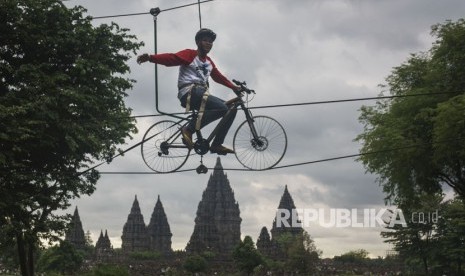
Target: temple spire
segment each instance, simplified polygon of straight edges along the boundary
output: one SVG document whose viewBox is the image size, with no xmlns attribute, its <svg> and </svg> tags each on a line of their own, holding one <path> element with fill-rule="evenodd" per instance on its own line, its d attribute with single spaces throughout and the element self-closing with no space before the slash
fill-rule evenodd
<svg viewBox="0 0 465 276">
<path fill-rule="evenodd" d="M 150 223 L 147 228 L 148 232 L 150 246 L 150 250 L 157 251 L 166 254 L 172 253 L 171 243 L 172 245 L 171 239 L 172 235 L 168 221 L 167 217 L 160 199 L 159 194 L 151 217 Z"/>
<path fill-rule="evenodd" d="M 296 207 L 294 203 L 293 199 L 288 190 L 287 184 L 285 188 L 278 207 L 279 212 L 277 212 L 277 215 L 285 212 L 289 212 L 289 217 L 285 221 L 288 223 L 281 223 L 282 219 L 278 225 L 276 216 L 273 222 L 273 226 L 270 232 L 271 232 L 272 236 L 272 240 L 274 240 L 280 235 L 284 233 L 289 233 L 294 235 L 302 233 L 303 229 L 301 226 L 293 225 L 293 221 L 296 222 L 300 222 L 299 217 L 293 218 L 298 215 L 295 211 Z"/>
<path fill-rule="evenodd" d="M 102 255 L 101 254 L 110 252 L 113 248 L 111 244 L 108 234 L 106 229 L 104 235 L 102 229 L 101 232 L 96 244 L 95 248 L 97 252 L 98 255 Z"/>
<path fill-rule="evenodd" d="M 285 188 L 279 204 L 278 209 L 285 209 L 289 210 L 296 209 L 293 199 L 288 190 L 287 184 L 286 186 L 285 184 Z"/>
<path fill-rule="evenodd" d="M 125 252 L 140 251 L 144 251 L 148 249 L 148 245 L 147 240 L 148 239 L 147 232 L 143 216 L 140 209 L 136 194 L 134 201 L 132 205 L 130 215 L 129 213 L 128 218 L 123 228 L 122 243 L 122 250 Z"/>
<path fill-rule="evenodd" d="M 227 177 L 224 173 L 220 158 L 217 158 L 215 168 L 208 181 L 207 186 L 203 193 L 202 198 L 198 205 L 194 229 L 189 242 L 186 247 L 186 251 L 191 252 L 201 252 L 205 250 L 213 251 L 220 253 L 229 254 L 232 250 L 240 241 L 240 226 L 241 220 L 239 206 L 234 197 L 234 193 Z"/>
<path fill-rule="evenodd" d="M 81 220 L 79 215 L 78 208 L 76 205 L 74 213 L 65 236 L 65 240 L 69 242 L 77 249 L 84 249 L 86 245 L 86 241 L 84 232 Z"/>
<path fill-rule="evenodd" d="M 261 230 L 261 231 L 256 243 L 257 248 L 260 252 L 261 253 L 267 256 L 268 255 L 270 255 L 272 248 L 271 239 L 267 228 L 265 227 L 264 226 Z"/>
</svg>

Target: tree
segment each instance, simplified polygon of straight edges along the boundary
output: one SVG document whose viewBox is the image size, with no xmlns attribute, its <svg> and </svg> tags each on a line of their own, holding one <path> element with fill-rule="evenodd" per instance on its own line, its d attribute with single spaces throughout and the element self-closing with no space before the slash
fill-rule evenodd
<svg viewBox="0 0 465 276">
<path fill-rule="evenodd" d="M 73 246 L 73 245 L 65 241 L 60 243 L 60 245 L 51 247 L 44 251 L 44 252 L 37 262 L 38 270 L 42 272 L 57 272 L 61 273 L 65 275 L 70 275 L 75 273 L 80 267 L 83 262 L 83 257 Z"/>
<path fill-rule="evenodd" d="M 184 269 L 193 274 L 200 272 L 205 272 L 207 268 L 207 262 L 204 257 L 201 256 L 197 254 L 187 257 L 183 265 Z"/>
<path fill-rule="evenodd" d="M 465 273 L 464 269 L 465 257 L 465 205 L 463 200 L 457 198 L 455 199 L 444 202 L 439 210 L 441 215 L 438 216 L 437 229 L 433 237 L 437 240 L 436 249 L 437 254 L 436 259 L 441 261 L 439 269 L 443 271 L 448 270 L 450 274 L 461 275 Z"/>
<path fill-rule="evenodd" d="M 386 200 L 395 204 L 411 201 L 419 191 L 431 194 L 441 193 L 443 184 L 449 185 L 461 198 L 465 198 L 465 126 L 463 114 L 465 107 L 465 50 L 465 20 L 461 19 L 455 22 L 448 21 L 443 24 L 438 24 L 432 27 L 432 35 L 437 38 L 431 49 L 425 53 L 414 54 L 403 64 L 395 68 L 386 80 L 388 84 L 381 86 L 397 98 L 377 102 L 375 106 L 362 106 L 360 120 L 364 125 L 364 132 L 355 139 L 363 143 L 360 160 L 364 165 L 368 172 L 376 173 L 386 195 Z M 414 96 L 417 94 L 427 94 L 423 96 Z"/>
<path fill-rule="evenodd" d="M 364 249 L 360 249 L 356 250 L 352 250 L 343 254 L 339 256 L 335 256 L 333 260 L 338 261 L 344 263 L 356 263 L 361 264 L 365 262 L 368 258 L 369 252 Z"/>
<path fill-rule="evenodd" d="M 12 270 L 16 270 L 19 266 L 18 256 L 17 252 L 16 245 L 13 241 L 2 232 L 2 228 L 0 225 L 0 262 L 4 270 L 5 269 Z"/>
<path fill-rule="evenodd" d="M 238 267 L 241 271 L 245 271 L 249 276 L 253 272 L 256 267 L 263 263 L 263 258 L 256 248 L 254 242 L 250 236 L 245 236 L 244 240 L 239 243 L 235 248 L 233 252 L 233 260 L 237 263 Z"/>
<path fill-rule="evenodd" d="M 123 267 L 117 265 L 105 264 L 98 264 L 97 266 L 93 268 L 90 272 L 82 275 L 87 276 L 128 276 L 130 275 L 127 268 L 123 268 Z"/>
<path fill-rule="evenodd" d="M 423 274 L 430 274 L 447 273 L 460 275 L 463 274 L 462 264 L 465 260 L 465 207 L 462 200 L 458 199 L 444 201 L 443 195 L 436 195 L 420 194 L 415 205 L 402 208 L 402 212 L 407 219 L 405 227 L 398 224 L 388 228 L 381 233 L 382 237 L 386 238 L 386 242 L 393 243 L 395 249 L 399 254 L 399 256 L 412 271 L 418 273 L 420 269 Z"/>
<path fill-rule="evenodd" d="M 99 176 L 97 170 L 87 170 L 95 160 L 105 160 L 113 156 L 117 149 L 131 133 L 136 131 L 135 120 L 130 118 L 131 110 L 124 105 L 125 91 L 131 88 L 134 81 L 123 77 L 130 70 L 126 62 L 141 45 L 132 35 L 127 34 L 128 30 L 119 28 L 116 24 L 93 26 L 90 17 L 84 17 L 85 9 L 81 7 L 67 8 L 58 0 L 5 0 L 0 2 L 0 123 L 0 224 L 2 233 L 16 242 L 22 275 L 34 275 L 33 253 L 42 240 L 49 240 L 61 235 L 69 217 L 56 215 L 53 211 L 67 208 L 70 200 L 83 194 L 92 195 Z"/>
<path fill-rule="evenodd" d="M 418 263 L 418 266 L 423 268 L 423 273 L 427 274 L 430 273 L 432 263 L 436 258 L 436 253 L 438 246 L 433 234 L 437 231 L 437 213 L 440 207 L 443 196 L 438 194 L 434 195 L 430 195 L 425 193 L 422 193 L 416 196 L 415 202 L 408 205 L 400 205 L 403 215 L 407 218 L 406 225 L 395 224 L 391 227 L 387 227 L 387 231 L 381 232 L 381 236 L 385 238 L 385 242 L 394 244 L 394 248 L 407 263 L 411 267 Z"/>
<path fill-rule="evenodd" d="M 288 232 L 285 232 L 276 237 L 277 249 L 279 253 L 276 265 L 280 266 L 279 260 L 283 262 L 282 265 L 286 271 L 294 273 L 306 273 L 308 274 L 314 272 L 318 259 L 322 252 L 316 248 L 316 246 L 310 235 L 303 229 L 299 234 L 292 234 Z"/>
<path fill-rule="evenodd" d="M 286 266 L 292 271 L 299 273 L 311 274 L 315 272 L 316 266 L 322 251 L 317 250 L 314 242 L 310 235 L 305 231 L 295 237 L 287 250 L 288 259 L 286 261 Z"/>
</svg>

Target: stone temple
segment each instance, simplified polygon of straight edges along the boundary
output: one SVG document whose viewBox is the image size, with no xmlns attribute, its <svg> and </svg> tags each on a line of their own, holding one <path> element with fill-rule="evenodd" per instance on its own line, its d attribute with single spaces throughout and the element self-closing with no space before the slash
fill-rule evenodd
<svg viewBox="0 0 465 276">
<path fill-rule="evenodd" d="M 65 237 L 65 241 L 66 241 L 72 244 L 77 249 L 84 249 L 86 245 L 86 240 L 81 220 L 79 215 L 78 208 L 76 207 L 68 229 L 66 232 Z"/>
<path fill-rule="evenodd" d="M 241 241 L 241 222 L 240 211 L 228 178 L 223 169 L 220 158 L 217 158 L 216 164 L 207 184 L 197 208 L 194 229 L 185 249 L 187 253 L 201 253 L 205 251 L 211 251 L 221 258 L 225 259 Z M 146 225 L 136 196 L 135 197 L 131 209 L 123 228 L 122 238 L 122 250 L 124 254 L 136 251 L 156 251 L 168 256 L 172 253 L 172 235 L 162 202 L 158 196 L 148 225 Z M 287 210 L 291 214 L 284 224 L 278 225 L 278 221 L 275 216 L 270 232 L 266 227 L 262 227 L 256 243 L 258 250 L 266 256 L 279 259 L 282 254 L 278 241 L 279 237 L 284 234 L 297 235 L 302 234 L 304 230 L 301 226 L 292 226 L 292 221 L 300 222 L 298 217 L 294 218 L 292 212 L 296 207 L 286 185 L 277 209 Z M 76 207 L 70 229 L 66 234 L 66 239 L 78 248 L 84 247 L 86 242 L 82 224 Z M 106 230 L 104 235 L 102 230 L 96 246 L 97 252 L 109 252 L 113 250 Z"/>
<path fill-rule="evenodd" d="M 147 232 L 149 240 L 149 245 L 150 249 L 163 253 L 169 253 L 172 251 L 171 246 L 171 239 L 172 235 L 164 209 L 159 197 L 159 195 L 151 217 L 150 222 L 147 228 Z"/>
<path fill-rule="evenodd" d="M 281 235 L 285 233 L 289 233 L 293 235 L 297 235 L 302 233 L 303 229 L 301 226 L 293 226 L 292 223 L 293 221 L 300 222 L 299 218 L 294 218 L 293 216 L 298 214 L 293 214 L 293 210 L 297 208 L 296 207 L 286 185 L 277 210 L 286 210 L 291 215 L 285 221 L 288 223 L 280 223 L 278 224 L 276 216 L 273 221 L 273 225 L 271 231 L 272 239 L 274 239 Z"/>
<path fill-rule="evenodd" d="M 148 250 L 148 237 L 147 230 L 142 213 L 141 212 L 137 198 L 135 195 L 135 198 L 126 222 L 123 228 L 123 233 L 121 237 L 122 241 L 122 248 L 123 252 L 144 251 Z"/>
<path fill-rule="evenodd" d="M 277 241 L 281 235 L 285 234 L 289 234 L 294 236 L 302 234 L 304 230 L 301 226 L 294 226 L 292 223 L 293 221 L 300 222 L 299 217 L 292 217 L 297 214 L 293 214 L 292 210 L 296 209 L 294 202 L 288 190 L 286 185 L 277 210 L 286 210 L 291 215 L 286 219 L 281 218 L 278 224 L 277 216 L 274 219 L 272 225 L 271 234 L 271 238 L 266 227 L 263 227 L 257 240 L 256 244 L 259 251 L 266 256 L 275 257 L 280 257 L 280 249 Z"/>
<path fill-rule="evenodd" d="M 113 250 L 113 245 L 112 247 L 111 242 L 108 235 L 107 230 L 105 230 L 105 234 L 104 235 L 102 230 L 96 243 L 95 248 L 98 253 L 102 253 L 109 252 Z"/>
<path fill-rule="evenodd" d="M 139 206 L 139 203 L 136 196 L 126 223 L 123 228 L 123 233 L 121 237 L 122 241 L 122 248 L 123 252 L 144 251 L 156 251 L 164 254 L 168 254 L 172 252 L 171 243 L 171 239 L 172 235 L 164 209 L 159 197 L 159 195 L 148 226 L 145 225 L 144 219 Z"/>
<path fill-rule="evenodd" d="M 215 252 L 220 254 L 229 255 L 237 244 L 241 241 L 241 235 L 240 226 L 241 222 L 239 206 L 235 199 L 234 194 L 226 174 L 224 173 L 220 158 L 217 158 L 216 164 L 213 172 L 210 176 L 206 189 L 204 191 L 196 213 L 194 230 L 186 247 L 186 252 L 191 253 L 209 251 Z"/>
</svg>

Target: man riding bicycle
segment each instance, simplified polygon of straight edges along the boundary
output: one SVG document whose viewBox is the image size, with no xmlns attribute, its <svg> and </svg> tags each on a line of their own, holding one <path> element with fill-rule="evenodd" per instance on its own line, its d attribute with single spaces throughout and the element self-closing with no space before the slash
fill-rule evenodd
<svg viewBox="0 0 465 276">
<path fill-rule="evenodd" d="M 200 118 L 198 123 L 193 119 L 187 126 L 181 129 L 183 140 L 189 149 L 193 148 L 192 134 L 197 130 L 218 119 L 223 117 L 228 111 L 228 107 L 222 99 L 209 94 L 209 76 L 215 81 L 231 89 L 235 92 L 241 91 L 240 87 L 235 85 L 220 72 L 211 58 L 207 55 L 210 51 L 216 38 L 216 34 L 210 29 L 203 28 L 198 31 L 195 36 L 195 41 L 197 46 L 197 50 L 191 49 L 187 49 L 174 53 L 168 53 L 152 55 L 144 54 L 138 56 L 137 61 L 139 64 L 149 61 L 153 63 L 169 66 L 180 66 L 178 80 L 178 97 L 182 105 L 187 111 L 191 108 L 199 111 L 198 115 Z M 235 118 L 236 110 L 229 113 L 228 117 L 221 126 L 210 147 L 210 152 L 224 155 L 235 151 L 223 145 L 226 136 Z"/>
</svg>

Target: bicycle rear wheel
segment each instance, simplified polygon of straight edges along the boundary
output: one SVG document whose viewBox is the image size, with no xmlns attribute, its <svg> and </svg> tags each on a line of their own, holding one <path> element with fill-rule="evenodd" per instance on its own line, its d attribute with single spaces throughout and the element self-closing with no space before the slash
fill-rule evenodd
<svg viewBox="0 0 465 276">
<path fill-rule="evenodd" d="M 287 149 L 287 136 L 281 124 L 271 117 L 263 116 L 253 117 L 254 125 L 258 135 L 258 140 L 254 139 L 251 129 L 247 121 L 244 121 L 238 128 L 234 136 L 233 144 L 236 157 L 242 165 L 252 170 L 265 170 L 273 167 L 281 161 Z"/>
<path fill-rule="evenodd" d="M 173 121 L 165 120 L 156 123 L 149 128 L 144 135 L 143 140 L 144 141 L 141 146 L 141 151 L 143 159 L 146 165 L 152 170 L 159 173 L 167 173 L 176 171 L 183 166 L 190 154 L 190 150 L 183 144 L 179 129 L 181 128 L 181 125 Z"/>
</svg>

